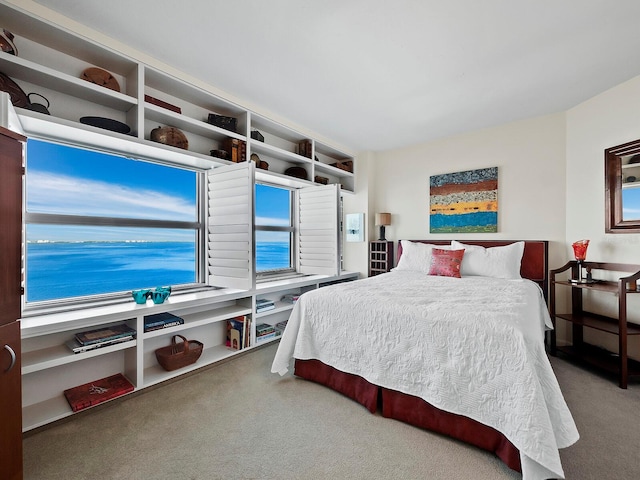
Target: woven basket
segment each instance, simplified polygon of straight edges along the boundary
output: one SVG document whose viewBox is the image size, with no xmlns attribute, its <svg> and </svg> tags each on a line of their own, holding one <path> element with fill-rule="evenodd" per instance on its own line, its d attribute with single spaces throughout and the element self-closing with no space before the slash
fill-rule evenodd
<svg viewBox="0 0 640 480">
<path fill-rule="evenodd" d="M 203 347 L 203 343 L 195 340 L 188 340 L 184 337 L 180 335 L 174 335 L 172 338 L 172 344 L 155 350 L 155 354 L 159 364 L 167 371 L 175 370 L 186 366 L 196 362 L 202 353 Z M 176 337 L 180 337 L 183 341 L 177 343 Z"/>
</svg>

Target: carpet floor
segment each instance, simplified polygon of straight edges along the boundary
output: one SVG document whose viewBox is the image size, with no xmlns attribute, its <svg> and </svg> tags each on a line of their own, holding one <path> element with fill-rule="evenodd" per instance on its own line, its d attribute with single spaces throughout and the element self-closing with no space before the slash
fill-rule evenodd
<svg viewBox="0 0 640 480">
<path fill-rule="evenodd" d="M 521 475 L 508 469 L 493 455 L 455 440 L 370 413 L 358 404 L 322 386 L 287 375 L 283 377 L 270 373 L 270 367 L 277 345 L 269 345 L 159 387 L 97 407 L 24 437 L 24 480 L 117 479 L 121 480 L 298 479 L 375 479 L 486 480 L 519 479 Z M 619 389 L 615 381 L 585 370 L 559 358 L 552 358 L 552 364 L 582 438 L 574 445 L 560 452 L 567 480 L 634 480 L 640 478 L 639 448 L 640 444 L 640 384 L 632 383 L 627 391 Z"/>
</svg>

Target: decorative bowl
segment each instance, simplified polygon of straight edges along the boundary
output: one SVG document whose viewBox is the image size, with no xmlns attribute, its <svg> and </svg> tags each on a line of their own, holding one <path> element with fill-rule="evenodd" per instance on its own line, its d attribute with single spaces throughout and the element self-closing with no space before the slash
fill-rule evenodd
<svg viewBox="0 0 640 480">
<path fill-rule="evenodd" d="M 5 29 L 0 29 L 0 50 L 3 52 L 14 55 L 14 56 L 18 56 L 18 51 L 13 40 L 15 39 L 12 33 Z"/>
<path fill-rule="evenodd" d="M 172 146 L 183 149 L 188 149 L 188 140 L 184 133 L 176 127 L 169 126 L 159 127 L 151 130 L 150 137 L 152 141 Z"/>
</svg>

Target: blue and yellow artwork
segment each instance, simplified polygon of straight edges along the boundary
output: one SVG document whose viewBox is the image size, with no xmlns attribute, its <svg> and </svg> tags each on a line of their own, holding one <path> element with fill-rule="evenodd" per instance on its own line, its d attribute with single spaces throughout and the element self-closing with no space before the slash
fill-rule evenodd
<svg viewBox="0 0 640 480">
<path fill-rule="evenodd" d="M 430 233 L 490 233 L 497 232 L 498 199 L 498 167 L 488 168 L 430 176 Z"/>
</svg>

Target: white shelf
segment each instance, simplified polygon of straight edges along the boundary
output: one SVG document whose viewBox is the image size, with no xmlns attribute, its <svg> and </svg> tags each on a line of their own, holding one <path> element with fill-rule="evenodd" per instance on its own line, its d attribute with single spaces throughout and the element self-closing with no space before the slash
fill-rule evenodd
<svg viewBox="0 0 640 480">
<path fill-rule="evenodd" d="M 3 54 L 0 58 L 0 66 L 2 71 L 11 78 L 26 81 L 47 88 L 63 92 L 69 95 L 94 103 L 119 110 L 126 111 L 139 103 L 135 98 L 72 76 L 68 75 L 15 56 Z"/>
<path fill-rule="evenodd" d="M 206 366 L 232 356 L 240 352 L 221 345 L 217 345 L 209 348 L 204 348 L 201 356 L 195 363 L 173 371 L 166 371 L 157 363 L 153 365 L 149 366 L 144 369 L 143 386 L 147 387 L 167 380 Z"/>
<path fill-rule="evenodd" d="M 244 116 L 246 116 L 247 110 L 231 102 L 225 100 L 211 93 L 150 67 L 145 66 L 145 86 L 152 89 L 162 92 L 166 92 L 170 95 L 193 105 L 199 105 L 212 113 L 235 117 L 239 120 Z"/>
<path fill-rule="evenodd" d="M 246 137 L 201 121 L 196 120 L 191 118 L 164 108 L 145 102 L 145 118 L 159 123 L 175 127 L 185 131 L 206 137 L 213 138 L 219 141 L 227 137 L 230 137 L 246 141 Z"/>
<path fill-rule="evenodd" d="M 180 315 L 178 310 L 176 314 L 184 319 L 184 324 L 176 326 L 144 333 L 144 338 L 151 338 L 172 333 L 176 333 L 183 330 L 226 320 L 237 316 L 248 315 L 253 311 L 249 308 L 234 306 L 229 306 L 215 309 L 210 311 L 206 311 L 185 315 Z"/>
<path fill-rule="evenodd" d="M 298 165 L 312 165 L 312 160 L 292 152 L 287 151 L 269 144 L 251 138 L 251 152 L 277 159 L 294 163 Z"/>
<path fill-rule="evenodd" d="M 256 313 L 256 318 L 261 318 L 265 317 L 285 311 L 289 311 L 293 309 L 294 304 L 287 303 L 279 301 L 275 301 L 275 308 L 264 312 Z"/>
<path fill-rule="evenodd" d="M 75 413 L 62 393 L 59 395 L 38 403 L 27 406 L 23 408 L 23 416 L 22 421 L 23 427 L 23 431 L 27 431 L 67 417 Z M 129 392 L 111 399 L 97 405 L 102 405 L 133 392 Z"/>
<path fill-rule="evenodd" d="M 87 352 L 79 353 L 74 353 L 65 345 L 58 345 L 38 350 L 22 353 L 22 374 L 24 375 L 75 362 L 129 348 L 134 348 L 137 344 L 137 340 L 133 340 L 95 349 Z"/>
<path fill-rule="evenodd" d="M 23 431 L 27 431 L 47 424 L 54 421 L 70 416 L 74 413 L 68 403 L 64 396 L 61 392 L 60 395 L 35 404 L 23 407 L 23 413 L 22 417 Z"/>
<path fill-rule="evenodd" d="M 256 345 L 263 345 L 274 342 L 278 341 L 281 339 L 281 335 L 279 336 L 271 337 L 265 340 L 259 341 L 261 340 L 258 340 L 256 341 Z"/>
</svg>

